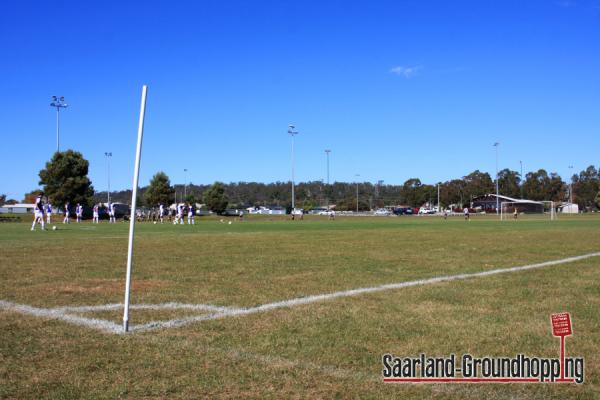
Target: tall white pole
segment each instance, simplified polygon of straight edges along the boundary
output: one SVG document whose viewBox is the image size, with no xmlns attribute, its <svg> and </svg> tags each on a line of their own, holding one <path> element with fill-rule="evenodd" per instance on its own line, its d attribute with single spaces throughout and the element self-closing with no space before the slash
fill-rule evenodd
<svg viewBox="0 0 600 400">
<path fill-rule="evenodd" d="M 141 158 L 142 143 L 144 122 L 147 91 L 147 87 L 145 84 L 142 89 L 142 93 L 138 129 L 138 133 L 134 171 L 132 193 L 132 203 L 129 228 L 128 254 L 127 263 L 126 282 L 124 306 L 123 327 L 126 333 L 129 329 L 129 305 L 130 299 L 131 277 L 132 263 L 135 221 L 137 194 L 139 174 L 139 169 Z"/>
<path fill-rule="evenodd" d="M 295 176 L 294 147 L 294 136 L 298 134 L 298 132 L 294 130 L 295 126 L 293 125 L 289 125 L 288 129 L 288 133 L 290 134 L 292 139 L 291 148 L 291 152 L 292 174 L 292 213 L 295 208 Z"/>
<path fill-rule="evenodd" d="M 59 133 L 60 128 L 59 119 L 59 113 L 60 107 L 56 107 L 57 111 L 56 129 L 57 133 L 57 152 L 61 151 L 60 150 Z"/>
<path fill-rule="evenodd" d="M 569 211 L 572 211 L 573 199 L 572 179 L 572 172 L 573 166 L 571 165 L 569 165 L 570 174 L 571 176 L 569 177 L 570 181 L 569 194 L 569 200 L 570 204 L 569 207 Z"/>
<path fill-rule="evenodd" d="M 497 141 L 493 146 L 495 147 L 496 151 L 496 213 L 498 216 L 499 212 L 499 184 L 498 179 L 499 181 L 498 170 L 498 150 L 499 144 Z"/>
</svg>

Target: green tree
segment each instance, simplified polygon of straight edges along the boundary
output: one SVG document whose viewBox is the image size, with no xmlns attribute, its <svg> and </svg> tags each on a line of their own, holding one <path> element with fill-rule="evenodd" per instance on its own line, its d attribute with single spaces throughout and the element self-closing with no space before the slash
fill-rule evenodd
<svg viewBox="0 0 600 400">
<path fill-rule="evenodd" d="M 83 158 L 81 153 L 71 150 L 63 152 L 56 152 L 53 156 L 51 160 L 46 163 L 46 167 L 39 172 L 40 181 L 39 182 L 43 187 L 45 195 L 52 199 L 53 203 L 58 206 L 64 205 L 66 202 L 77 203 L 84 205 L 89 205 L 94 190 L 90 180 L 87 175 L 88 173 L 89 162 Z"/>
<path fill-rule="evenodd" d="M 565 187 L 564 183 L 558 174 L 554 173 L 549 174 L 543 169 L 536 171 L 527 173 L 523 188 L 526 198 L 531 200 L 542 201 L 560 201 L 564 199 L 565 191 Z"/>
<path fill-rule="evenodd" d="M 574 202 L 578 204 L 583 210 L 591 207 L 594 205 L 597 194 L 600 190 L 600 172 L 594 166 L 590 165 L 589 167 L 579 173 L 580 174 L 572 176 L 572 181 L 574 198 Z"/>
<path fill-rule="evenodd" d="M 159 204 L 167 205 L 171 203 L 174 195 L 174 188 L 171 186 L 169 178 L 164 172 L 160 171 L 153 176 L 147 189 L 144 195 L 144 199 L 146 200 L 146 204 L 151 207 L 157 206 Z"/>
<path fill-rule="evenodd" d="M 491 193 L 495 193 L 495 186 L 489 174 L 477 170 L 462 178 L 464 183 L 464 191 L 465 197 L 464 202 L 468 204 L 471 200 L 471 198 Z"/>
<path fill-rule="evenodd" d="M 504 170 L 499 171 L 498 176 L 499 190 L 500 194 L 506 196 L 515 198 L 519 198 L 521 193 L 520 182 L 521 180 L 518 172 L 507 169 L 502 169 Z"/>
<path fill-rule="evenodd" d="M 6 200 L 6 196 L 5 194 L 1 194 L 0 197 L 0 205 L 1 205 L 5 204 Z"/>
<path fill-rule="evenodd" d="M 403 185 L 402 190 L 402 195 L 404 202 L 413 207 L 418 207 L 424 204 L 425 199 L 425 195 L 423 186 L 419 178 L 411 178 L 406 181 Z"/>
<path fill-rule="evenodd" d="M 42 194 L 42 190 L 38 189 L 35 189 L 28 193 L 26 193 L 22 202 L 23 203 L 30 204 L 35 203 L 37 197 L 41 192 Z"/>
<path fill-rule="evenodd" d="M 216 182 L 204 192 L 204 202 L 210 210 L 219 214 L 223 213 L 227 207 L 228 203 L 228 198 L 225 193 L 225 185 L 221 182 Z"/>
<path fill-rule="evenodd" d="M 600 191 L 596 194 L 595 201 L 596 207 L 600 209 Z"/>
</svg>

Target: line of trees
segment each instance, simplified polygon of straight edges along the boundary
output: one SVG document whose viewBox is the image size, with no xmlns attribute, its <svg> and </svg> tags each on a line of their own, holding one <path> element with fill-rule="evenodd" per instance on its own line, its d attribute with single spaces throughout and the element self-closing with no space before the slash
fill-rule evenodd
<svg viewBox="0 0 600 400">
<path fill-rule="evenodd" d="M 374 184 L 367 182 L 355 183 L 335 182 L 329 185 L 319 181 L 297 183 L 295 190 L 297 206 L 306 209 L 335 203 L 337 210 L 355 210 L 357 205 L 356 191 L 358 185 L 358 210 L 366 210 L 389 205 L 406 205 L 417 208 L 427 202 L 437 204 L 438 184 L 423 184 L 419 178 L 410 178 L 401 185 Z M 212 193 L 213 186 L 217 185 L 221 196 L 227 199 L 228 207 L 267 206 L 276 205 L 291 208 L 291 182 L 262 183 L 254 182 L 241 182 L 225 184 L 218 182 L 213 185 L 182 185 L 169 186 L 170 190 L 165 194 L 170 203 L 176 201 L 203 201 L 208 204 L 207 193 Z M 526 173 L 523 180 L 517 171 L 505 169 L 498 173 L 499 193 L 510 197 L 537 200 L 568 201 L 570 186 L 556 173 L 549 173 L 543 169 Z M 496 192 L 495 182 L 488 173 L 477 170 L 461 178 L 439 183 L 440 203 L 444 206 L 455 205 L 459 207 L 469 204 L 474 197 Z M 573 200 L 583 209 L 589 210 L 600 207 L 600 172 L 591 165 L 579 174 L 572 176 Z M 131 189 L 110 194 L 114 201 L 129 202 L 131 197 Z M 140 190 L 147 206 L 158 204 L 145 194 L 155 190 L 152 184 Z M 100 201 L 105 201 L 106 191 L 94 195 Z M 188 196 L 183 199 L 184 191 Z"/>
<path fill-rule="evenodd" d="M 359 211 L 390 205 L 403 205 L 418 207 L 427 202 L 436 204 L 439 191 L 441 206 L 455 205 L 461 207 L 470 203 L 472 198 L 490 193 L 495 193 L 495 182 L 488 173 L 477 170 L 461 178 L 435 184 L 422 183 L 419 178 L 410 178 L 401 185 L 372 184 L 368 182 L 356 183 L 335 182 L 327 185 L 322 181 L 303 182 L 296 185 L 296 206 L 307 209 L 335 203 L 337 210 L 354 210 L 357 206 L 357 190 Z M 159 203 L 168 204 L 175 202 L 203 202 L 216 212 L 228 207 L 269 206 L 276 205 L 291 208 L 291 182 L 260 183 L 256 182 L 221 183 L 216 181 L 213 185 L 172 185 L 165 172 L 157 172 L 147 186 L 139 189 L 139 205 L 154 206 Z M 573 200 L 583 210 L 600 209 L 600 171 L 592 165 L 572 176 L 569 183 L 564 182 L 558 174 L 541 169 L 529 172 L 523 177 L 516 171 L 505 169 L 498 172 L 499 193 L 510 197 L 537 200 L 568 201 L 572 193 Z M 63 152 L 56 152 L 39 173 L 39 182 L 46 196 L 58 207 L 68 202 L 86 205 L 107 201 L 107 192 L 95 192 L 88 174 L 89 163 L 79 152 L 68 150 Z M 131 190 L 111 192 L 111 200 L 115 202 L 130 203 Z M 38 188 L 25 195 L 24 202 L 32 202 L 39 192 Z M 0 204 L 17 202 L 0 194 Z"/>
</svg>

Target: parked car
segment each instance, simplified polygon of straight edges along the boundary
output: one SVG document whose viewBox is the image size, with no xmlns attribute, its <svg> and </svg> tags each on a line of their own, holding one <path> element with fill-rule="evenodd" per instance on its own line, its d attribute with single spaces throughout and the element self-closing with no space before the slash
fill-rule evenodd
<svg viewBox="0 0 600 400">
<path fill-rule="evenodd" d="M 421 207 L 419 210 L 418 214 L 420 215 L 435 214 L 435 211 L 432 209 Z"/>
<path fill-rule="evenodd" d="M 386 216 L 390 215 L 390 211 L 384 208 L 380 208 L 375 211 L 374 215 L 381 216 Z"/>
<path fill-rule="evenodd" d="M 304 214 L 304 210 L 300 208 L 294 208 L 291 212 L 292 215 L 302 215 Z"/>
<path fill-rule="evenodd" d="M 399 208 L 395 208 L 393 212 L 397 215 L 412 215 L 413 213 L 413 209 L 409 207 L 397 207 Z"/>
</svg>

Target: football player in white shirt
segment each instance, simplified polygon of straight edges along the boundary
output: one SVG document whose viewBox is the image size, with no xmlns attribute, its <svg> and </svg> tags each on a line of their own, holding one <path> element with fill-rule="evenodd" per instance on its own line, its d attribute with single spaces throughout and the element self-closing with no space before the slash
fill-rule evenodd
<svg viewBox="0 0 600 400">
<path fill-rule="evenodd" d="M 46 212 L 47 224 L 49 224 L 51 223 L 52 205 L 48 202 L 46 206 Z"/>
<path fill-rule="evenodd" d="M 114 204 L 112 203 L 108 203 L 109 222 L 110 223 L 114 223 L 116 222 L 115 215 Z"/>
<path fill-rule="evenodd" d="M 159 215 L 160 223 L 163 224 L 164 220 L 164 207 L 162 203 L 160 204 L 159 205 Z"/>
<path fill-rule="evenodd" d="M 98 224 L 99 222 L 99 208 L 98 204 L 95 204 L 93 208 L 93 221 L 91 222 Z"/>
<path fill-rule="evenodd" d="M 81 223 L 83 208 L 80 203 L 77 203 L 76 210 L 76 221 L 77 223 Z"/>
<path fill-rule="evenodd" d="M 36 198 L 35 202 L 34 211 L 34 218 L 31 229 L 33 232 L 35 229 L 35 227 L 38 222 L 41 224 L 41 229 L 45 231 L 44 211 L 44 207 L 42 199 L 43 193 L 40 193 Z"/>
<path fill-rule="evenodd" d="M 190 202 L 188 205 L 188 224 L 195 224 L 195 215 L 194 217 L 195 212 L 194 208 Z"/>
<path fill-rule="evenodd" d="M 69 220 L 70 214 L 70 204 L 68 201 L 64 206 L 64 215 L 63 224 L 69 224 L 70 222 L 70 218 Z"/>
</svg>

